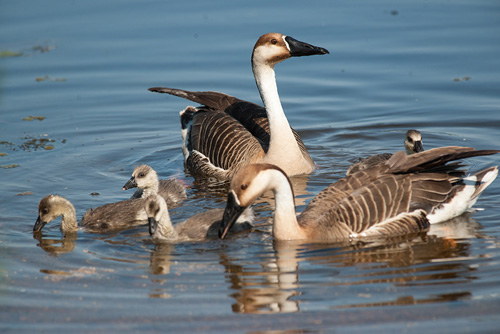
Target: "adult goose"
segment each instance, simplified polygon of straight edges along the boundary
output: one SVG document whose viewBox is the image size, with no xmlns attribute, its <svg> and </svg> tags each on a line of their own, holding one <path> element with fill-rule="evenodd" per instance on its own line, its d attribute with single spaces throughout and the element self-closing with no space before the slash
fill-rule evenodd
<svg viewBox="0 0 500 334">
<path fill-rule="evenodd" d="M 208 238 L 217 238 L 218 233 L 223 215 L 225 209 L 214 209 L 197 214 L 182 222 L 173 226 L 168 212 L 168 207 L 164 197 L 157 195 L 150 195 L 145 202 L 145 210 L 148 217 L 150 234 L 154 241 L 161 242 L 194 241 L 204 240 Z M 238 217 L 235 232 L 247 230 L 252 227 L 251 223 L 253 220 L 253 210 L 250 208 L 243 212 L 241 216 Z"/>
<path fill-rule="evenodd" d="M 392 153 L 383 153 L 381 154 L 373 155 L 366 158 L 360 158 L 358 162 L 350 166 L 346 174 L 347 175 L 353 174 L 357 172 L 374 166 L 387 161 L 392 157 Z M 417 153 L 424 151 L 421 133 L 417 130 L 412 129 L 407 131 L 405 136 L 404 145 L 406 154 L 409 155 Z"/>
<path fill-rule="evenodd" d="M 185 187 L 180 181 L 175 179 L 159 180 L 157 173 L 153 168 L 144 164 L 135 168 L 130 179 L 123 185 L 123 190 L 134 188 L 138 188 L 138 190 L 133 194 L 131 198 L 140 198 L 145 199 L 151 195 L 158 194 L 166 199 L 168 207 L 172 207 L 187 198 Z"/>
<path fill-rule="evenodd" d="M 273 227 L 274 238 L 278 240 L 304 240 L 312 242 L 346 241 L 360 238 L 387 237 L 427 230 L 430 223 L 442 222 L 459 215 L 471 208 L 480 194 L 498 175 L 498 167 L 491 167 L 471 176 L 465 177 L 465 172 L 460 170 L 460 164 L 447 162 L 470 157 L 493 154 L 500 152 L 496 150 L 478 150 L 462 147 L 442 147 L 408 156 L 402 151 L 396 153 L 385 163 L 345 177 L 331 185 L 319 193 L 299 216 L 295 215 L 294 197 L 290 182 L 284 171 L 275 166 L 267 164 L 249 165 L 238 173 L 232 180 L 220 233 L 221 238 L 225 237 L 233 222 L 242 210 L 248 207 L 266 190 L 273 190 L 276 202 Z"/>
<path fill-rule="evenodd" d="M 132 199 L 106 204 L 97 208 L 88 210 L 84 215 L 81 221 L 81 227 L 92 232 L 105 232 L 122 229 L 147 223 L 147 217 L 144 210 L 144 200 L 140 199 Z M 33 232 L 40 232 L 45 225 L 60 216 L 62 216 L 60 228 L 62 233 L 75 232 L 78 230 L 78 226 L 75 209 L 72 203 L 68 200 L 60 196 L 51 194 L 46 196 L 40 201 L 38 211 L 39 215 L 33 228 Z"/>
<path fill-rule="evenodd" d="M 213 178 L 224 181 L 230 180 L 237 171 L 250 163 L 271 163 L 280 167 L 290 176 L 309 173 L 314 170 L 315 165 L 299 135 L 290 126 L 282 108 L 275 78 L 274 65 L 291 57 L 328 54 L 328 50 L 299 41 L 291 37 L 276 33 L 269 33 L 260 37 L 254 47 L 251 60 L 255 79 L 264 107 L 218 92 L 194 92 L 177 89 L 161 87 L 149 88 L 150 91 L 175 95 L 199 103 L 201 107 L 188 107 L 180 113 L 185 163 L 190 173 L 196 178 Z"/>
</svg>

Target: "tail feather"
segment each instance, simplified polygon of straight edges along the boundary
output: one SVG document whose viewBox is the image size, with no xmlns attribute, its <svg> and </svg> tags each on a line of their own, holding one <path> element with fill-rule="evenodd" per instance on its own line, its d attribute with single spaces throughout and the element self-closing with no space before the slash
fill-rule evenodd
<svg viewBox="0 0 500 334">
<path fill-rule="evenodd" d="M 232 96 L 223 93 L 211 91 L 190 91 L 172 88 L 162 87 L 153 87 L 148 89 L 149 91 L 161 93 L 165 93 L 186 99 L 214 109 L 220 110 L 224 110 L 230 106 L 238 102 L 241 102 L 242 100 Z"/>
<path fill-rule="evenodd" d="M 433 149 L 411 155 L 406 155 L 404 151 L 396 152 L 386 163 L 389 167 L 389 172 L 394 174 L 403 173 L 410 173 L 429 170 L 437 167 L 441 167 L 448 162 L 477 156 L 492 155 L 500 152 L 499 150 L 476 150 L 472 148 L 453 146 L 447 146 Z"/>
</svg>

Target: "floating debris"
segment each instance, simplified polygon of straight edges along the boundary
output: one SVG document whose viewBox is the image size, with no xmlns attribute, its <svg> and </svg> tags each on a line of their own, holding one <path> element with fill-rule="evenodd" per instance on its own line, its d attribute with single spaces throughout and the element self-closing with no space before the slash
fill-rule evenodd
<svg viewBox="0 0 500 334">
<path fill-rule="evenodd" d="M 8 165 L 0 165 L 0 168 L 6 169 L 15 168 L 21 166 L 18 164 L 10 164 Z"/>
<path fill-rule="evenodd" d="M 16 194 L 16 196 L 25 196 L 32 195 L 34 194 L 30 191 L 25 191 L 27 192 L 24 192 Z"/>
<path fill-rule="evenodd" d="M 89 194 L 92 196 L 98 196 L 101 194 L 97 192 L 93 192 Z"/>
<path fill-rule="evenodd" d="M 0 58 L 17 57 L 19 57 L 23 55 L 23 53 L 22 52 L 18 52 L 6 50 L 2 50 L 4 51 L 0 51 Z"/>
<path fill-rule="evenodd" d="M 50 77 L 47 75 L 43 76 L 45 77 L 37 77 L 35 80 L 38 82 L 46 81 L 57 82 L 65 82 L 66 80 L 66 78 L 54 78 Z"/>
<path fill-rule="evenodd" d="M 456 82 L 463 81 L 468 81 L 472 78 L 468 76 L 466 76 L 462 78 L 455 78 L 452 80 Z"/>
<path fill-rule="evenodd" d="M 30 121 L 37 120 L 41 121 L 45 119 L 45 117 L 43 116 L 33 116 L 31 115 L 28 117 L 23 118 L 23 121 Z"/>
<path fill-rule="evenodd" d="M 2 153 L 4 152 L 0 153 L 1 158 L 2 157 L 7 156 L 7 153 Z"/>
<path fill-rule="evenodd" d="M 18 146 L 23 150 L 28 151 L 42 149 L 50 150 L 54 148 L 54 146 L 49 144 L 55 142 L 55 140 L 54 139 L 44 138 L 36 138 L 28 136 L 21 139 L 27 140 L 22 144 Z"/>
</svg>

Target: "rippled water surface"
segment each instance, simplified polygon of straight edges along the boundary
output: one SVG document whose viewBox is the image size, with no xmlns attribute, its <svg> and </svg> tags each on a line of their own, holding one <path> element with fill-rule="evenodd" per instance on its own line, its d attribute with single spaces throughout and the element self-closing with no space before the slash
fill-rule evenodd
<svg viewBox="0 0 500 334">
<path fill-rule="evenodd" d="M 164 178 L 175 176 L 188 184 L 189 199 L 171 211 L 172 220 L 181 221 L 196 212 L 225 205 L 225 194 L 198 187 L 183 169 L 178 112 L 190 103 L 182 99 L 148 92 L 149 87 L 164 86 L 195 90 L 217 90 L 261 104 L 250 68 L 250 54 L 257 37 L 273 30 L 330 49 L 331 55 L 292 59 L 276 66 L 281 99 L 291 125 L 298 130 L 319 168 L 311 176 L 295 178 L 299 213 L 316 193 L 344 175 L 349 165 L 363 155 L 401 150 L 405 130 L 416 127 L 423 133 L 425 149 L 453 144 L 498 150 L 500 134 L 500 3 L 493 1 L 288 1 L 283 3 L 258 0 L 244 3 L 229 1 L 3 1 L 0 6 L 0 332 L 172 332 L 358 332 L 495 332 L 500 326 L 500 180 L 493 183 L 475 204 L 484 210 L 435 226 L 424 235 L 361 245 L 273 243 L 268 222 L 273 204 L 266 198 L 256 206 L 257 228 L 251 233 L 232 236 L 229 240 L 167 245 L 152 244 L 145 225 L 118 233 L 94 234 L 82 231 L 75 237 L 62 238 L 57 221 L 46 226 L 41 236 L 34 238 L 32 231 L 40 198 L 53 192 L 73 201 L 79 218 L 88 208 L 128 198 L 131 193 L 120 190 L 137 164 L 148 163 Z M 468 162 L 472 172 L 500 162 L 499 156 L 473 158 Z"/>
</svg>

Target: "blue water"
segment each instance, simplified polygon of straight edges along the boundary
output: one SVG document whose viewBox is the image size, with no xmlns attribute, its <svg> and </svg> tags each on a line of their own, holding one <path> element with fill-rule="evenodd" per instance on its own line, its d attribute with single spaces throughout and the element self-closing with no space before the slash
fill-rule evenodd
<svg viewBox="0 0 500 334">
<path fill-rule="evenodd" d="M 226 240 L 156 246 L 149 238 L 146 226 L 109 234 L 78 233 L 77 239 L 63 239 L 56 221 L 46 226 L 41 239 L 32 238 L 38 203 L 45 194 L 56 193 L 73 201 L 79 218 L 88 208 L 128 198 L 131 193 L 120 190 L 137 164 L 148 163 L 164 178 L 176 176 L 189 185 L 187 202 L 171 211 L 172 221 L 181 221 L 194 213 L 225 205 L 225 195 L 197 187 L 183 169 L 178 112 L 190 103 L 178 98 L 148 92 L 148 87 L 163 86 L 195 90 L 216 90 L 261 104 L 250 67 L 250 54 L 256 39 L 271 30 L 329 49 L 330 55 L 290 59 L 276 67 L 279 92 L 290 123 L 300 134 L 319 168 L 310 176 L 294 178 L 298 189 L 297 209 L 299 213 L 316 193 L 344 175 L 349 165 L 363 155 L 401 150 L 405 130 L 412 128 L 422 131 L 425 149 L 449 145 L 471 146 L 480 149 L 499 149 L 500 126 L 500 4 L 496 1 L 319 1 L 255 2 L 205 1 L 46 1 L 0 2 L 0 189 L 0 329 L 3 333 L 71 331 L 76 332 L 210 332 L 214 333 L 311 332 L 495 332 L 500 326 L 500 208 L 500 181 L 493 182 L 475 205 L 485 210 L 434 227 L 423 237 L 354 247 L 337 244 L 319 245 L 273 242 L 267 221 L 272 211 L 272 201 L 265 199 L 256 206 L 258 230 Z M 499 163 L 499 156 L 473 158 L 468 162 L 472 172 Z"/>
</svg>

